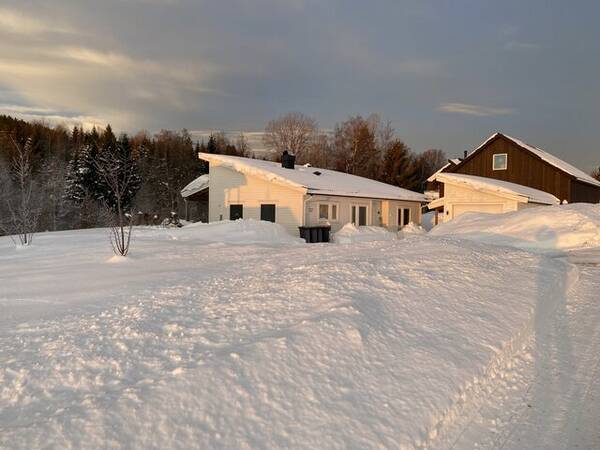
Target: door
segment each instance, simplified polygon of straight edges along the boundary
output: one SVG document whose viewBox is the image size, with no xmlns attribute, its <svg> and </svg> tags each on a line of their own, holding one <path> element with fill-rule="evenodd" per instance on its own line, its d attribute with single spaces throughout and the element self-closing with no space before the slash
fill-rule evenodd
<svg viewBox="0 0 600 450">
<path fill-rule="evenodd" d="M 276 222 L 276 208 L 275 204 L 261 204 L 261 214 L 260 219 L 264 221 Z"/>
<path fill-rule="evenodd" d="M 230 220 L 234 220 L 243 219 L 243 205 L 239 204 L 231 204 L 229 208 L 229 216 Z"/>
<path fill-rule="evenodd" d="M 358 226 L 367 226 L 367 206 L 356 205 L 352 205 L 351 210 L 351 222 Z"/>
<path fill-rule="evenodd" d="M 401 228 L 409 224 L 411 220 L 410 213 L 410 209 L 408 208 L 398 208 L 397 217 L 397 219 L 398 227 Z"/>
</svg>

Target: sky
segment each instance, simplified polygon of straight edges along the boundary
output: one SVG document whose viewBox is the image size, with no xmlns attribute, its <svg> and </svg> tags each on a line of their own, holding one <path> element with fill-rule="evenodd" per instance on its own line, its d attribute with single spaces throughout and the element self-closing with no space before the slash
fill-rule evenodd
<svg viewBox="0 0 600 450">
<path fill-rule="evenodd" d="M 0 113 L 57 123 L 105 126 L 109 122 L 116 130 L 134 132 L 143 129 L 153 132 L 162 129 L 215 130 L 260 132 L 269 120 L 294 110 L 313 116 L 324 130 L 352 116 L 377 113 L 392 125 L 403 140 L 416 151 L 441 147 L 451 158 L 473 148 L 495 131 L 505 132 L 544 149 L 588 171 L 600 164 L 600 149 L 596 135 L 600 121 L 600 1 L 531 0 L 395 0 L 102 0 L 0 0 Z"/>
</svg>

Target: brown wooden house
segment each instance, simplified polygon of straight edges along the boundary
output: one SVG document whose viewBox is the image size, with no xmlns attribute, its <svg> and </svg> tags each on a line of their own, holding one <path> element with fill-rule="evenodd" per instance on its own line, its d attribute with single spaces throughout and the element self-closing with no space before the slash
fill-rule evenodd
<svg viewBox="0 0 600 450">
<path fill-rule="evenodd" d="M 468 155 L 458 165 L 449 165 L 444 172 L 478 176 L 500 180 L 526 186 L 552 194 L 560 200 L 570 203 L 579 202 L 600 203 L 600 183 L 589 175 L 566 162 L 548 153 L 543 150 L 501 133 L 496 133 Z M 442 185 L 440 193 L 440 198 L 444 195 Z"/>
</svg>

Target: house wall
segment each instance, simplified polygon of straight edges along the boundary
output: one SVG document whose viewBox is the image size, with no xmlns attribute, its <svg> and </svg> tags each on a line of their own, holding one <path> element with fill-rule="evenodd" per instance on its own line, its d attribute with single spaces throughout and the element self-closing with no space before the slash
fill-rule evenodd
<svg viewBox="0 0 600 450">
<path fill-rule="evenodd" d="M 465 186 L 459 186 L 445 183 L 444 208 L 443 214 L 440 215 L 440 222 L 451 220 L 459 216 L 462 212 L 467 210 L 475 212 L 500 213 L 514 211 L 518 210 L 520 204 L 517 200 L 493 194 L 481 192 Z"/>
<path fill-rule="evenodd" d="M 460 165 L 450 168 L 447 172 L 459 173 L 485 177 L 502 180 L 538 189 L 552 194 L 561 200 L 572 202 L 571 183 L 572 177 L 515 144 L 502 136 L 499 136 L 473 155 L 464 160 Z M 506 153 L 508 157 L 507 162 L 507 170 L 493 170 L 493 154 Z"/>
<path fill-rule="evenodd" d="M 243 217 L 260 220 L 260 204 L 276 204 L 276 223 L 280 224 L 291 234 L 295 236 L 299 234 L 298 227 L 302 225 L 303 217 L 303 203 L 304 195 L 302 190 L 280 184 L 267 181 L 259 177 L 251 176 L 224 167 L 212 161 L 210 167 L 209 211 L 209 222 L 229 219 L 229 204 L 243 204 Z"/>
<path fill-rule="evenodd" d="M 571 197 L 570 201 L 574 202 L 600 203 L 600 188 L 576 180 L 571 181 Z"/>
<path fill-rule="evenodd" d="M 367 225 L 382 226 L 394 231 L 398 230 L 397 213 L 398 208 L 410 208 L 411 222 L 421 225 L 421 206 L 419 202 L 399 201 L 335 196 L 311 195 L 306 199 L 305 221 L 305 225 L 312 226 L 327 223 L 331 225 L 332 232 L 336 232 L 346 224 L 351 222 L 351 209 L 352 205 L 363 206 L 367 206 L 367 213 L 368 221 Z M 319 220 L 319 204 L 337 204 L 338 216 L 337 220 Z"/>
</svg>

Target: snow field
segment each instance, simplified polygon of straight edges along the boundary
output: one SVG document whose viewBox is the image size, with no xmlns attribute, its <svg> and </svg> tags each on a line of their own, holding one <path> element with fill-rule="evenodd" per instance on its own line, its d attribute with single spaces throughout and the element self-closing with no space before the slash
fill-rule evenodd
<svg viewBox="0 0 600 450">
<path fill-rule="evenodd" d="M 409 239 L 348 245 L 210 244 L 205 225 L 174 230 L 137 229 L 131 257 L 123 264 L 106 263 L 111 256 L 104 229 L 38 235 L 33 248 L 19 253 L 0 240 L 0 347 L 0 447 L 104 448 L 218 448 L 283 447 L 306 448 L 421 448 L 443 443 L 459 416 L 506 370 L 516 349 L 528 338 L 532 324 L 550 311 L 556 294 L 568 288 L 565 262 L 525 252 L 470 242 L 416 235 Z M 233 221 L 223 226 L 247 226 Z"/>
</svg>

